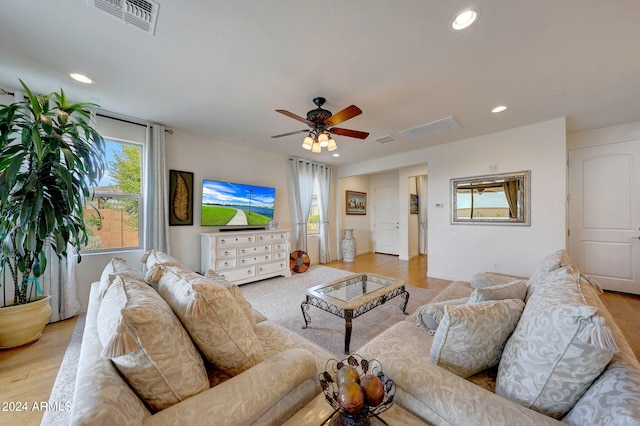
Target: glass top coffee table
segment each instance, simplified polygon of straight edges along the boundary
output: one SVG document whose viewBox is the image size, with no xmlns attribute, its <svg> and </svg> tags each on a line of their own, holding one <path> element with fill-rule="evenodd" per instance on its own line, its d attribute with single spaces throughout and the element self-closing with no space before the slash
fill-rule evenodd
<svg viewBox="0 0 640 426">
<path fill-rule="evenodd" d="M 401 311 L 406 314 L 406 308 L 409 298 L 409 294 L 405 289 L 405 281 L 367 273 L 362 273 L 349 276 L 329 283 L 311 287 L 306 290 L 306 300 L 302 302 L 301 308 L 305 323 L 302 328 L 306 329 L 311 321 L 309 313 L 309 306 L 313 306 L 345 319 L 345 354 L 349 354 L 349 349 L 352 327 L 352 320 L 397 296 L 402 295 L 404 299 L 400 306 Z"/>
</svg>

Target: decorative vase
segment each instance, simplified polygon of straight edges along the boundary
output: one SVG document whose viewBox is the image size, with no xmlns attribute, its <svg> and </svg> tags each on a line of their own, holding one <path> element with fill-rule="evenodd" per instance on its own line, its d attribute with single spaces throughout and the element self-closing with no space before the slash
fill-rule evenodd
<svg viewBox="0 0 640 426">
<path fill-rule="evenodd" d="M 344 238 L 341 242 L 341 249 L 342 253 L 343 261 L 350 262 L 354 261 L 356 252 L 356 241 L 353 235 L 353 229 L 345 229 L 345 234 Z"/>
<path fill-rule="evenodd" d="M 5 307 L 0 308 L 0 349 L 5 349 L 20 346 L 35 341 L 39 339 L 49 319 L 51 311 L 50 300 L 51 296 L 41 296 L 38 300 L 24 304 Z"/>
</svg>

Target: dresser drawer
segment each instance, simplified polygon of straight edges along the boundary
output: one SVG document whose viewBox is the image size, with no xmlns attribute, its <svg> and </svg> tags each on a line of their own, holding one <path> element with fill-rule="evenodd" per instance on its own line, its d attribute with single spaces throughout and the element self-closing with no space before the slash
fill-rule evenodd
<svg viewBox="0 0 640 426">
<path fill-rule="evenodd" d="M 288 244 L 286 243 L 277 243 L 272 245 L 272 250 L 275 251 L 288 251 Z"/>
<path fill-rule="evenodd" d="M 255 264 L 258 263 L 271 261 L 272 257 L 271 253 L 267 253 L 267 254 L 249 257 L 243 257 L 238 259 L 238 266 L 249 265 Z"/>
<path fill-rule="evenodd" d="M 236 264 L 237 259 L 233 258 L 234 259 L 227 259 L 217 260 L 216 262 L 216 266 L 215 270 L 217 271 L 236 267 L 237 262 Z"/>
<path fill-rule="evenodd" d="M 275 260 L 288 260 L 290 256 L 286 251 L 279 251 L 281 252 L 277 252 L 273 253 L 272 258 Z"/>
<path fill-rule="evenodd" d="M 264 253 L 268 253 L 271 252 L 271 245 L 262 245 L 262 246 L 240 247 L 236 250 L 238 250 L 238 256 L 247 255 Z"/>
<path fill-rule="evenodd" d="M 279 261 L 281 262 L 276 262 L 268 264 L 260 265 L 257 266 L 257 274 L 258 276 L 287 270 L 289 266 L 289 261 Z"/>
<path fill-rule="evenodd" d="M 251 244 L 255 243 L 255 236 L 251 234 L 252 235 L 238 235 L 220 236 L 216 236 L 216 245 L 219 247 L 226 247 L 242 245 L 247 244 Z"/>
<path fill-rule="evenodd" d="M 237 256 L 237 249 L 235 248 L 226 248 L 228 249 L 216 250 L 215 253 L 215 258 L 218 259 L 222 259 L 233 258 Z"/>
<path fill-rule="evenodd" d="M 249 278 L 256 276 L 256 272 L 255 267 L 252 266 L 248 267 L 225 271 L 220 271 L 218 272 L 222 277 L 231 282 L 243 280 Z"/>
<path fill-rule="evenodd" d="M 257 236 L 257 241 L 260 242 L 269 242 L 286 241 L 287 239 L 287 233 L 285 232 L 272 232 L 274 233 L 269 233 L 261 234 Z"/>
</svg>

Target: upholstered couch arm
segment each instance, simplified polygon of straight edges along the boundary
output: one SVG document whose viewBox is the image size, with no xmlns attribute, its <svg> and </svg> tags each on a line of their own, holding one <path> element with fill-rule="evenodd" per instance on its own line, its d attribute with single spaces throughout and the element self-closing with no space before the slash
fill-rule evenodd
<svg viewBox="0 0 640 426">
<path fill-rule="evenodd" d="M 260 424 L 277 424 L 290 416 L 316 396 L 316 367 L 313 355 L 305 349 L 287 349 L 225 382 L 153 415 L 145 419 L 144 425 L 169 425 L 184 424 L 195 425 L 214 424 L 237 425 Z"/>
<path fill-rule="evenodd" d="M 413 362 L 408 365 L 403 366 L 395 360 L 391 363 L 383 354 L 378 357 L 384 367 L 386 373 L 395 380 L 397 387 L 402 388 L 398 391 L 412 396 L 404 399 L 405 408 L 418 413 L 431 413 L 430 420 L 437 424 L 465 425 L 470 424 L 481 426 L 512 425 L 557 425 L 562 423 L 552 418 L 531 410 L 507 400 L 472 383 L 428 362 L 428 354 L 425 362 Z M 416 356 L 425 356 L 421 354 Z"/>
</svg>

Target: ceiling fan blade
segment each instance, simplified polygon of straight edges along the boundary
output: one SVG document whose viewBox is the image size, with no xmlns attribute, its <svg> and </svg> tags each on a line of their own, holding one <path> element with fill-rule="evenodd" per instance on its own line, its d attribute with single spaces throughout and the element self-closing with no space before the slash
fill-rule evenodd
<svg viewBox="0 0 640 426">
<path fill-rule="evenodd" d="M 339 124 L 345 121 L 358 115 L 362 114 L 362 110 L 360 110 L 356 105 L 352 105 L 335 114 L 328 118 L 326 121 L 330 126 L 334 126 Z"/>
<path fill-rule="evenodd" d="M 297 134 L 303 133 L 307 133 L 310 131 L 306 130 L 299 130 L 295 131 L 282 134 L 271 136 L 271 138 L 278 138 L 292 135 Z"/>
<path fill-rule="evenodd" d="M 329 132 L 333 134 L 361 139 L 366 139 L 369 135 L 369 133 L 360 131 L 338 128 L 333 127 L 333 128 L 328 129 Z"/>
<path fill-rule="evenodd" d="M 313 126 L 312 122 L 307 120 L 307 119 L 285 110 L 278 109 L 276 111 L 282 114 L 311 126 Z"/>
</svg>

